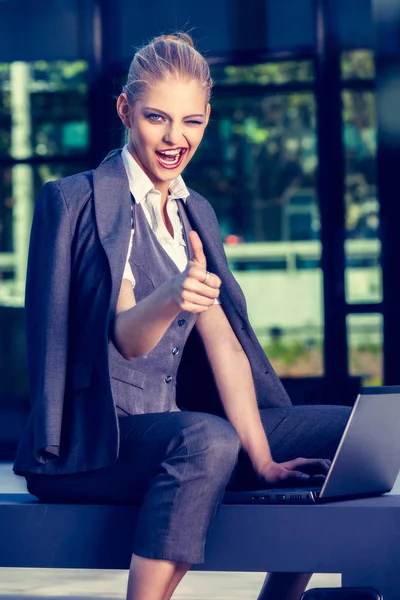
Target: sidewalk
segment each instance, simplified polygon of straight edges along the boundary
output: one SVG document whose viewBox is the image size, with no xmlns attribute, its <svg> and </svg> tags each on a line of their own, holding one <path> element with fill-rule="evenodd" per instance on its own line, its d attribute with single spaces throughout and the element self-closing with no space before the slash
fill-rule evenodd
<svg viewBox="0 0 400 600">
<path fill-rule="evenodd" d="M 127 572 L 112 570 L 107 571 L 48 569 L 0 569 L 0 600 L 36 600 L 43 598 L 47 600 L 80 600 L 99 597 L 103 600 L 125 599 Z M 174 600 L 251 600 L 256 599 L 264 577 L 262 573 L 239 573 L 189 572 L 175 592 Z M 10 463 L 0 463 L 0 492 L 5 493 L 26 493 L 24 479 L 13 475 Z M 314 575 L 309 587 L 340 587 L 340 575 Z"/>
</svg>

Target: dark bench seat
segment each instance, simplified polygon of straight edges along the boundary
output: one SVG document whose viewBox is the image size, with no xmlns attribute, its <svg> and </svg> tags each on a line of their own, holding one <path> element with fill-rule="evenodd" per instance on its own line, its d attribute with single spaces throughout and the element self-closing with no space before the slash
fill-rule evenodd
<svg viewBox="0 0 400 600">
<path fill-rule="evenodd" d="M 390 494 L 382 497 L 308 506 L 262 505 L 222 505 L 209 537 L 206 562 L 195 569 L 211 571 L 278 571 L 342 573 L 343 586 L 371 586 L 379 590 L 386 600 L 400 600 L 400 495 Z M 129 564 L 134 526 L 138 511 L 138 507 L 124 506 L 42 504 L 27 494 L 0 494 L 0 567 L 82 568 L 91 569 L 127 569 Z"/>
</svg>

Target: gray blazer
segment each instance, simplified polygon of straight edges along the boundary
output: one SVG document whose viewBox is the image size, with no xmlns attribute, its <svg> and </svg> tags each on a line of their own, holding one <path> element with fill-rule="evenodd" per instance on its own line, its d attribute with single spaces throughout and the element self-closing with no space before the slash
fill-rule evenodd
<svg viewBox="0 0 400 600">
<path fill-rule="evenodd" d="M 31 412 L 18 448 L 14 469 L 18 473 L 33 472 L 46 474 L 69 473 L 101 468 L 116 462 L 119 446 L 119 431 L 110 382 L 108 344 L 112 335 L 117 301 L 129 244 L 131 221 L 131 198 L 127 176 L 118 150 L 96 169 L 46 184 L 37 199 L 30 240 L 26 294 L 27 348 L 31 403 Z M 210 204 L 200 194 L 190 191 L 186 209 L 191 224 L 202 240 L 209 270 L 219 275 L 222 281 L 221 302 L 231 325 L 250 361 L 259 407 L 290 405 L 290 400 L 261 347 L 249 323 L 244 295 L 228 267 L 216 216 Z M 177 389 L 178 403 L 192 410 L 222 414 L 217 391 L 200 339 L 195 328 L 185 347 L 179 372 Z"/>
</svg>

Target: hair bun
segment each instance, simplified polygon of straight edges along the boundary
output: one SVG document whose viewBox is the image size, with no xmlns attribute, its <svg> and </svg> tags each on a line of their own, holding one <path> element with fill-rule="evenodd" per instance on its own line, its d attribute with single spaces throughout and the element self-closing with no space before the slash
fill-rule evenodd
<svg viewBox="0 0 400 600">
<path fill-rule="evenodd" d="M 176 42 L 186 44 L 194 49 L 194 43 L 190 35 L 186 33 L 182 32 L 177 32 L 173 34 L 168 34 L 156 37 L 153 41 L 155 42 Z"/>
</svg>

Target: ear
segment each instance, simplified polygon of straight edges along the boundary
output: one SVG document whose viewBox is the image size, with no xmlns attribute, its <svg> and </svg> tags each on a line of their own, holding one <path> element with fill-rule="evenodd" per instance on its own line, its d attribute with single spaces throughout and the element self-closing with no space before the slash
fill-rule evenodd
<svg viewBox="0 0 400 600">
<path fill-rule="evenodd" d="M 207 126 L 209 121 L 211 110 L 211 106 L 209 102 L 206 107 L 206 112 L 205 125 Z"/>
<path fill-rule="evenodd" d="M 130 108 L 126 94 L 122 92 L 119 96 L 117 100 L 117 111 L 120 118 L 122 122 L 126 127 L 130 128 Z"/>
</svg>

